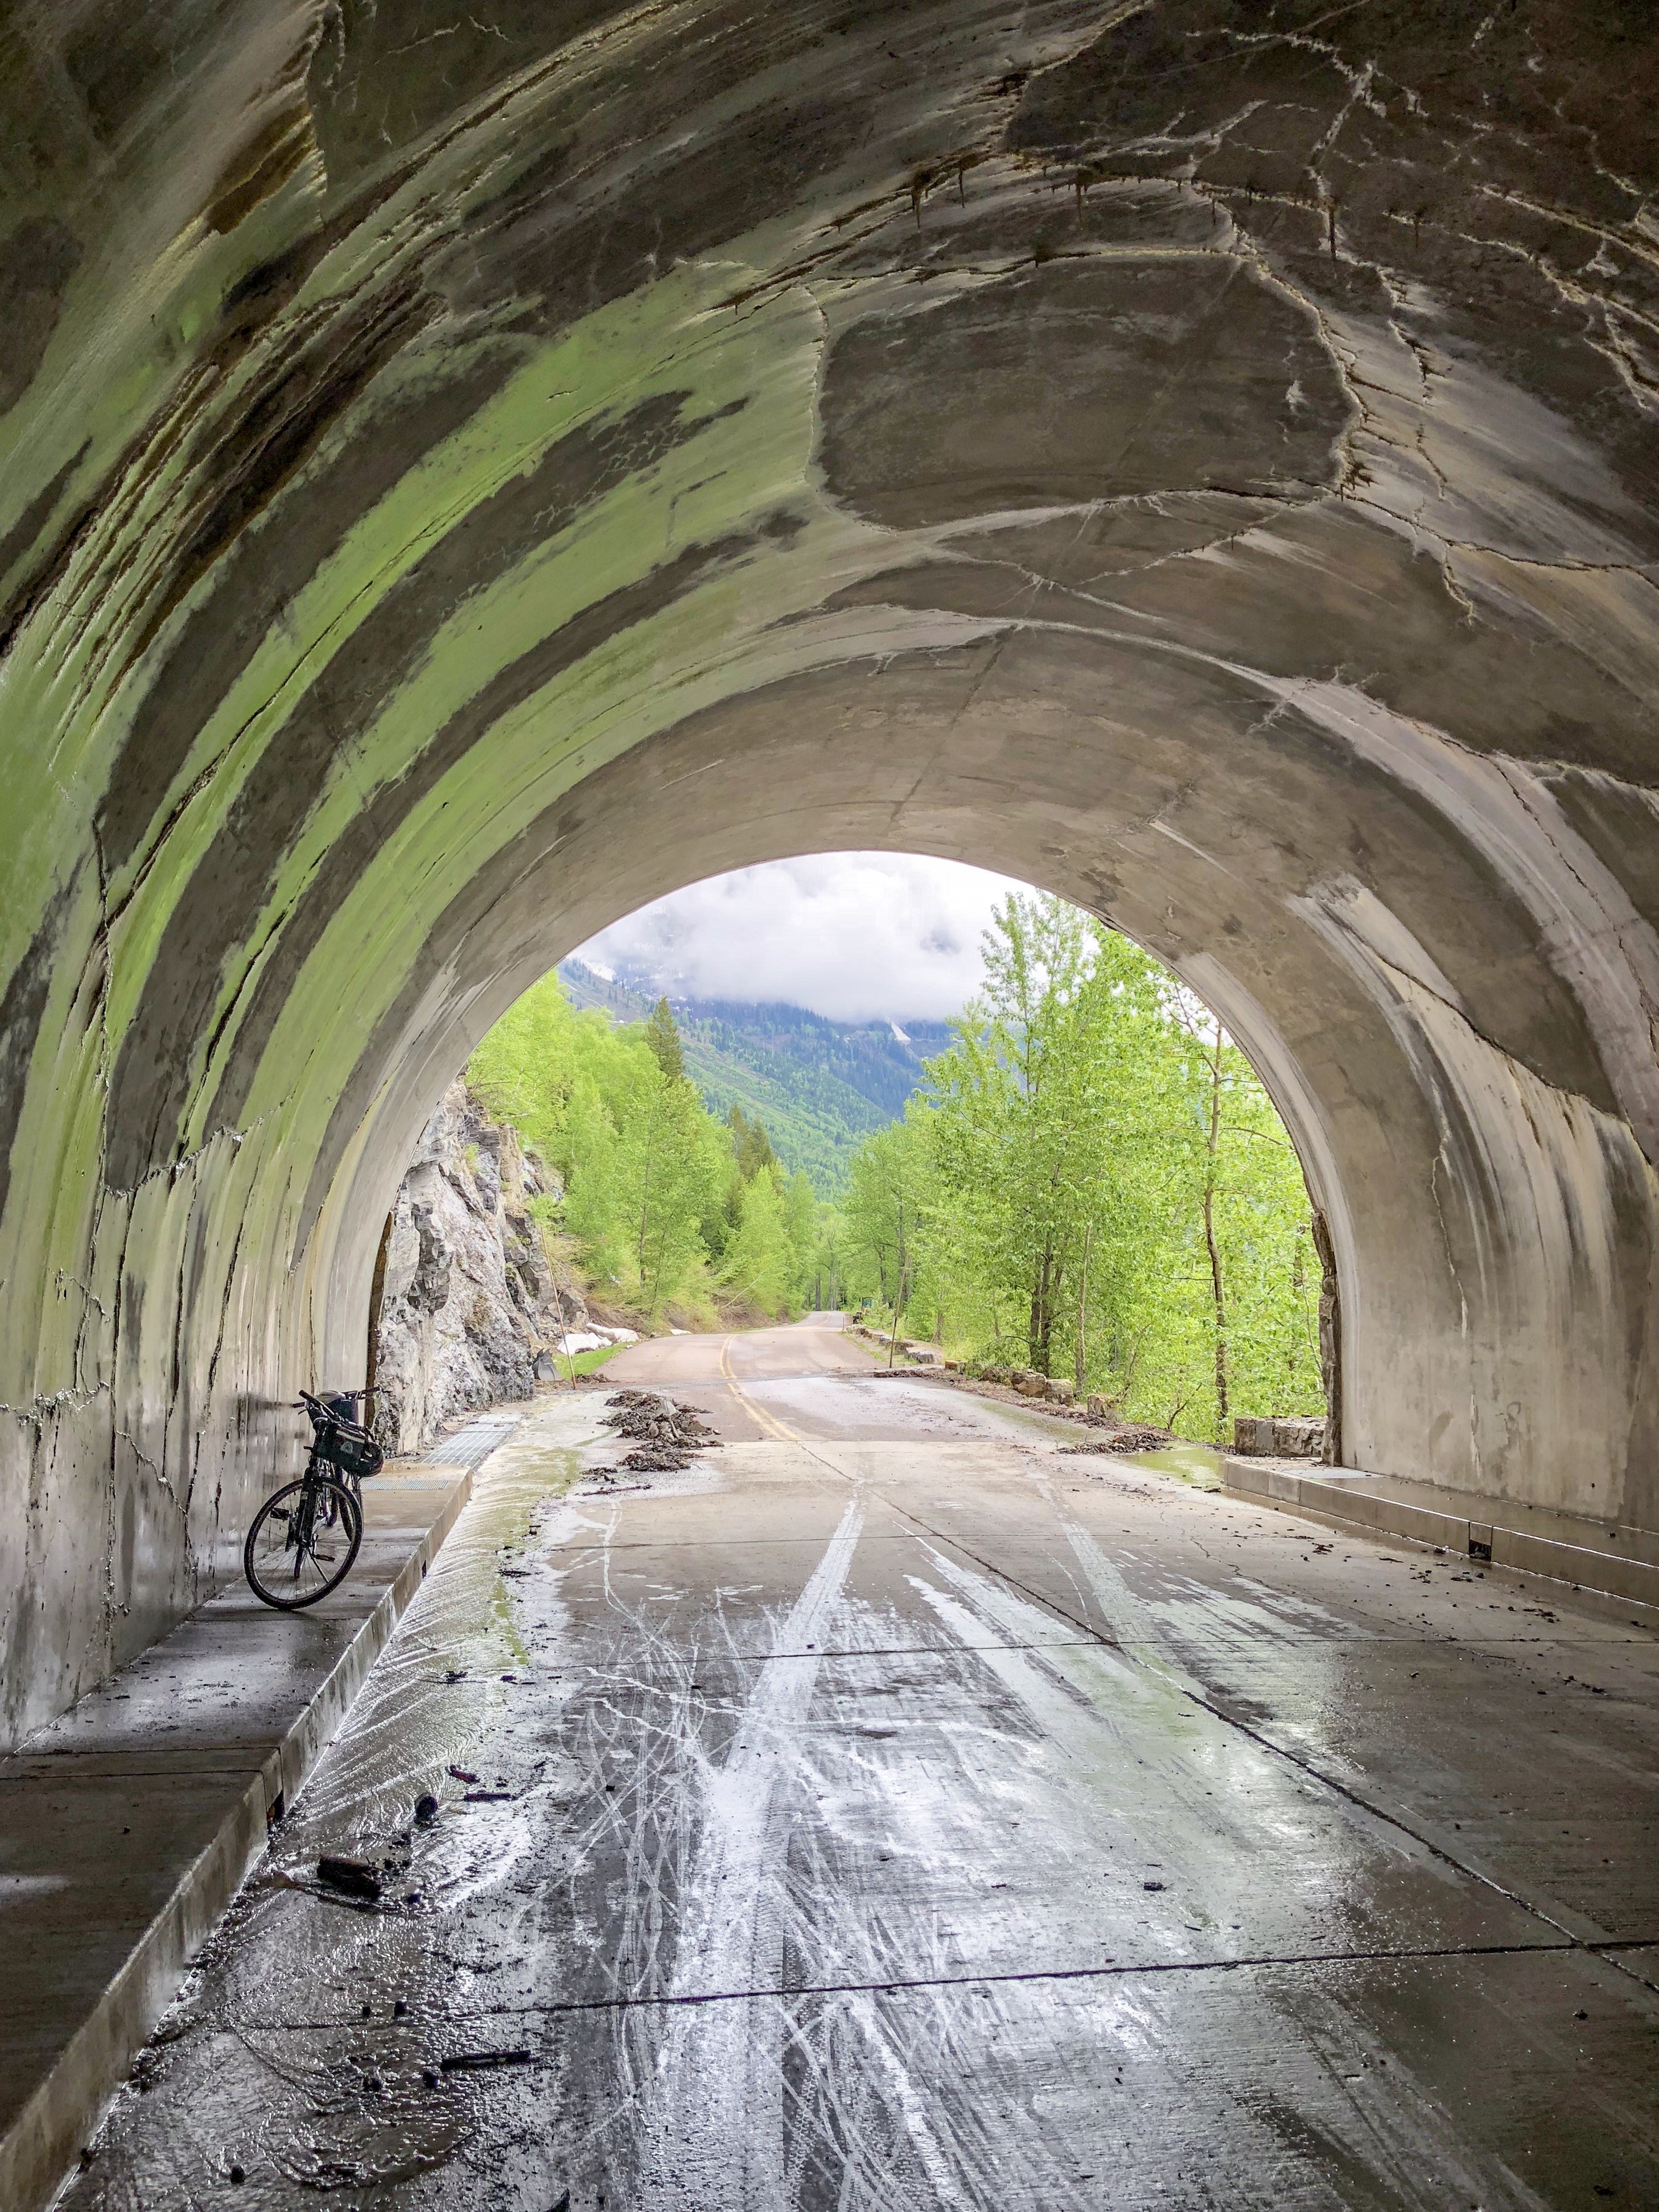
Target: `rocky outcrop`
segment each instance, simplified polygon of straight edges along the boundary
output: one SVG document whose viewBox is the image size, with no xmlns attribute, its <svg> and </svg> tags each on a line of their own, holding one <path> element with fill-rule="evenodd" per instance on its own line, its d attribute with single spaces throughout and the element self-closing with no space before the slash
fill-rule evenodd
<svg viewBox="0 0 1659 2212">
<path fill-rule="evenodd" d="M 558 1176 L 521 1147 L 514 1130 L 495 1121 L 459 1081 L 447 1090 L 400 1187 L 389 1224 L 377 1331 L 374 1427 L 389 1454 L 422 1451 L 456 1418 L 502 1400 L 526 1399 L 537 1381 L 554 1379 L 553 1355 L 568 1334 L 591 1333 L 582 1294 L 552 1262 L 528 1202 L 539 1194 L 561 1195 Z"/>
</svg>

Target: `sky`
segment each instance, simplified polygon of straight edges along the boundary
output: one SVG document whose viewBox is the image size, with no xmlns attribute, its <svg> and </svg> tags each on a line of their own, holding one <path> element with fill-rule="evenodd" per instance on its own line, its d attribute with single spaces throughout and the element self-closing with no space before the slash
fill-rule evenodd
<svg viewBox="0 0 1659 2212">
<path fill-rule="evenodd" d="M 1024 885 L 964 864 L 915 856 L 855 852 L 774 862 L 709 878 L 647 906 L 589 940 L 573 956 L 609 976 L 625 970 L 676 996 L 793 1003 L 834 1020 L 940 1020 L 955 1017 L 979 985 L 980 939 L 997 903 Z"/>
</svg>

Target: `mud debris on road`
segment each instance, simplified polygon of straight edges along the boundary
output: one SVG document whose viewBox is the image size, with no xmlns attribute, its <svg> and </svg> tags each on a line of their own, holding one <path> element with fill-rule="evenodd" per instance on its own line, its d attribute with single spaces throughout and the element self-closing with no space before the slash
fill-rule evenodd
<svg viewBox="0 0 1659 2212">
<path fill-rule="evenodd" d="M 678 1472 L 691 1465 L 690 1455 L 719 1443 L 719 1435 L 703 1421 L 697 1408 L 648 1390 L 624 1389 L 605 1401 L 609 1410 L 601 1419 L 603 1425 L 640 1442 L 617 1464 L 633 1473 Z"/>
<path fill-rule="evenodd" d="M 377 1870 L 361 1860 L 326 1855 L 319 1858 L 316 1869 L 317 1878 L 324 1887 L 349 1896 L 371 1901 L 380 1899 L 383 1886 Z"/>
<path fill-rule="evenodd" d="M 1057 1447 L 1061 1455 L 1132 1454 L 1164 1448 L 1171 1441 L 1168 1431 L 1146 1427 L 1126 1426 L 1115 1431 L 1109 1437 Z"/>
</svg>

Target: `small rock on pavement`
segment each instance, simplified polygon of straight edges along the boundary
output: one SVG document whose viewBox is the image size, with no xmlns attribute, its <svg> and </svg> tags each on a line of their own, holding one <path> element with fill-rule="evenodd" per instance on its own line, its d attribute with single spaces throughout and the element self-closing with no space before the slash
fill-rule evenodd
<svg viewBox="0 0 1659 2212">
<path fill-rule="evenodd" d="M 344 1894 L 374 1901 L 381 1898 L 382 1884 L 374 1869 L 362 1862 L 343 1857 L 325 1856 L 317 1862 L 317 1877 L 324 1886 Z"/>
</svg>

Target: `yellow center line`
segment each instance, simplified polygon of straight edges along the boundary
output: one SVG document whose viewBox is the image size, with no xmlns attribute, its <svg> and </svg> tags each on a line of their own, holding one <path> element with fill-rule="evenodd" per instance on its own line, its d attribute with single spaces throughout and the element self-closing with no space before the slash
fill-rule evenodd
<svg viewBox="0 0 1659 2212">
<path fill-rule="evenodd" d="M 805 1441 L 793 1431 L 774 1418 L 744 1390 L 735 1376 L 730 1356 L 733 1338 L 728 1337 L 723 1342 L 718 1367 L 738 1403 L 765 1434 L 769 1434 L 775 1440 L 798 1443 Z"/>
</svg>

